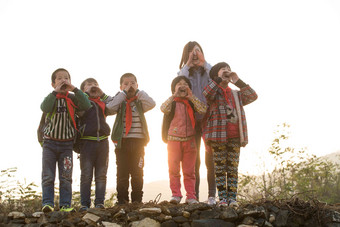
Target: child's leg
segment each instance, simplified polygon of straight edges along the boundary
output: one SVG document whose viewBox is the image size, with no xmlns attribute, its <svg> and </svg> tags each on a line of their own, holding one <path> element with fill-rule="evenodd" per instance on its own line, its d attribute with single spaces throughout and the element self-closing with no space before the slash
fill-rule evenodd
<svg viewBox="0 0 340 227">
<path fill-rule="evenodd" d="M 45 140 L 43 144 L 42 165 L 42 206 L 49 205 L 53 207 L 54 207 L 54 188 L 55 176 L 57 157 L 57 151 L 56 153 L 57 148 L 55 142 L 50 140 Z"/>
<path fill-rule="evenodd" d="M 214 144 L 213 143 L 212 148 L 214 154 L 215 172 L 216 187 L 217 186 L 219 199 L 221 202 L 224 198 L 226 201 L 227 197 L 226 178 L 226 162 L 227 156 L 226 145 Z"/>
<path fill-rule="evenodd" d="M 240 147 L 236 146 L 228 146 L 227 149 L 227 190 L 228 194 L 227 195 L 228 199 L 232 199 L 236 201 L 238 184 L 238 167 L 239 163 Z"/>
<path fill-rule="evenodd" d="M 213 157 L 213 153 L 210 151 L 211 152 L 206 151 L 205 154 L 205 163 L 207 168 L 207 172 L 208 190 L 208 197 L 215 197 L 216 195 L 216 187 L 214 163 Z"/>
<path fill-rule="evenodd" d="M 130 143 L 130 152 L 129 150 L 130 158 L 130 163 L 131 185 L 132 190 L 131 194 L 131 201 L 134 202 L 142 202 L 143 194 L 143 182 L 144 154 L 144 140 L 140 139 L 133 139 Z"/>
<path fill-rule="evenodd" d="M 94 143 L 96 143 L 96 141 L 92 141 L 85 140 L 81 141 L 80 150 L 80 164 L 81 172 L 80 185 L 81 205 L 83 206 L 90 207 L 91 205 L 91 187 L 93 176 L 93 172 L 95 156 Z"/>
<path fill-rule="evenodd" d="M 60 207 L 65 206 L 71 207 L 72 191 L 72 182 L 73 160 L 73 141 L 69 141 L 71 142 L 59 142 L 61 143 L 59 147 L 58 148 L 59 153 L 58 164 L 59 173 L 60 189 L 60 204 L 59 202 Z"/>
<path fill-rule="evenodd" d="M 96 142 L 97 146 L 96 147 L 96 152 L 95 173 L 95 202 L 94 200 L 95 206 L 102 203 L 104 206 L 105 194 L 106 190 L 107 174 L 108 165 L 109 157 L 109 145 L 108 138 L 104 140 L 99 142 Z"/>
<path fill-rule="evenodd" d="M 168 141 L 167 145 L 168 155 L 169 176 L 170 182 L 170 188 L 172 192 L 172 196 L 178 197 L 182 197 L 181 190 L 180 191 L 181 187 L 180 177 L 181 179 L 180 170 L 180 163 L 182 159 L 182 155 L 181 146 L 180 142 L 176 141 Z"/>
<path fill-rule="evenodd" d="M 196 151 L 196 149 L 195 138 L 192 139 L 188 141 L 182 142 L 181 141 L 182 147 L 182 155 L 183 153 L 182 160 L 182 168 L 184 180 L 184 184 L 186 191 L 186 195 L 187 199 L 196 199 L 195 184 L 196 181 L 195 176 Z"/>
<path fill-rule="evenodd" d="M 122 144 L 120 149 L 115 149 L 116 158 L 117 172 L 117 187 L 116 185 L 118 203 L 121 204 L 125 204 L 123 203 L 129 202 L 128 190 L 129 186 L 129 158 L 127 152 L 127 148 L 126 150 L 127 143 L 125 143 L 123 138 L 122 143 Z"/>
</svg>

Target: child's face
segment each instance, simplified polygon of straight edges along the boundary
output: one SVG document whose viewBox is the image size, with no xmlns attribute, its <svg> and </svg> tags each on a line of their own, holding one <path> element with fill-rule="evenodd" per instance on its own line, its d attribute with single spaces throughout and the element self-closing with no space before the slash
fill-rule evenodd
<svg viewBox="0 0 340 227">
<path fill-rule="evenodd" d="M 94 90 L 96 89 L 95 88 L 96 88 L 100 88 L 99 87 L 98 83 L 94 82 L 86 82 L 84 88 L 83 92 L 87 92 L 90 93 L 91 91 L 91 89 Z M 92 89 L 92 87 L 94 87 L 94 88 L 94 89 Z"/>
<path fill-rule="evenodd" d="M 218 77 L 223 78 L 221 79 L 226 79 L 227 76 L 228 78 L 228 74 L 232 71 L 231 70 L 228 66 L 221 68 L 218 73 Z"/>
<path fill-rule="evenodd" d="M 126 93 L 127 92 L 128 97 L 134 96 L 136 91 L 138 87 L 138 85 L 134 77 L 130 76 L 132 77 L 126 77 L 124 78 L 122 83 L 120 87 L 120 88 L 123 92 L 124 89 Z"/>
<path fill-rule="evenodd" d="M 181 79 L 183 80 L 181 80 L 176 84 L 175 89 L 176 92 L 179 97 L 186 97 L 188 94 L 189 85 L 188 84 L 185 80 Z"/>
<path fill-rule="evenodd" d="M 55 82 L 53 84 L 52 82 L 52 87 L 55 88 L 59 85 L 66 82 L 67 83 L 71 83 L 71 82 L 69 74 L 65 71 L 58 71 L 56 74 Z"/>
</svg>

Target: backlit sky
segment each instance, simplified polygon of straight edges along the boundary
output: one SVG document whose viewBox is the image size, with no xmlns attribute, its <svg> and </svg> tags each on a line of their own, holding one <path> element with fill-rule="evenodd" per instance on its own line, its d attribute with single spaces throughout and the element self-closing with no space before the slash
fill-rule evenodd
<svg viewBox="0 0 340 227">
<path fill-rule="evenodd" d="M 252 86 L 257 91 L 259 99 L 245 108 L 249 132 L 249 145 L 241 150 L 240 173 L 258 173 L 264 157 L 271 142 L 276 125 L 285 122 L 291 124 L 292 140 L 295 147 L 307 147 L 309 152 L 320 156 L 340 150 L 340 104 L 339 100 L 340 64 L 340 3 L 335 0 L 287 0 L 199 1 L 159 1 L 153 0 L 137 1 L 39 0 L 0 0 L 0 72 L 2 83 L 2 96 L 0 117 L 1 149 L 0 169 L 18 166 L 20 176 L 40 185 L 41 169 L 41 148 L 37 141 L 36 130 L 41 116 L 40 103 L 52 90 L 50 77 L 53 71 L 60 67 L 66 68 L 71 74 L 72 83 L 79 88 L 83 80 L 89 77 L 96 78 L 104 92 L 113 96 L 119 91 L 119 77 L 129 71 L 137 76 L 139 88 L 146 91 L 156 102 L 156 107 L 146 114 L 151 140 L 146 148 L 145 165 L 145 183 L 168 178 L 166 145 L 161 140 L 161 115 L 160 106 L 171 94 L 170 83 L 177 74 L 183 47 L 189 40 L 201 43 L 207 62 L 213 65 L 221 61 L 228 62 L 241 79 Z M 116 173 L 114 146 L 110 141 L 110 157 L 108 179 L 108 187 L 115 185 Z M 74 189 L 78 190 L 80 172 L 78 160 L 74 154 Z M 201 175 L 205 176 L 204 156 L 202 151 Z M 108 116 L 108 122 L 112 128 L 115 116 Z"/>
</svg>

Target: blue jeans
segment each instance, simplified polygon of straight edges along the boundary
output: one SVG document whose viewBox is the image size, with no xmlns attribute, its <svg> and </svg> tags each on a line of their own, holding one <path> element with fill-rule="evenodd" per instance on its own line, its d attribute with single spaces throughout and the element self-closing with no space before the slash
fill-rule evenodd
<svg viewBox="0 0 340 227">
<path fill-rule="evenodd" d="M 80 183 L 81 205 L 83 206 L 90 207 L 91 203 L 91 187 L 93 176 L 93 171 L 95 174 L 95 200 L 94 202 L 95 206 L 99 204 L 104 204 L 106 188 L 107 177 L 107 173 L 109 157 L 109 144 L 108 139 L 100 141 L 82 140 L 80 147 L 80 160 L 81 176 Z"/>
<path fill-rule="evenodd" d="M 49 205 L 54 207 L 54 186 L 56 170 L 56 163 L 58 163 L 59 177 L 59 188 L 60 198 L 59 203 L 60 207 L 65 206 L 71 206 L 72 192 L 72 181 L 73 159 L 73 141 L 62 141 L 44 140 L 43 146 L 42 163 L 42 205 Z"/>
</svg>

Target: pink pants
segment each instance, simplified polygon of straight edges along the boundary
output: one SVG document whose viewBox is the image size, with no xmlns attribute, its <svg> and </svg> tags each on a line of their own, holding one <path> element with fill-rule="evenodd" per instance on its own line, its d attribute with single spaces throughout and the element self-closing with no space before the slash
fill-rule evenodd
<svg viewBox="0 0 340 227">
<path fill-rule="evenodd" d="M 168 147 L 167 145 L 168 153 L 168 164 L 169 168 L 170 188 L 172 192 L 172 196 L 182 197 L 181 190 L 181 182 L 180 167 L 182 162 L 182 170 L 184 178 L 184 186 L 186 191 L 186 195 L 187 199 L 196 199 L 195 192 L 195 172 L 196 152 L 197 152 L 196 148 L 195 137 L 190 140 L 182 142 L 176 141 L 168 141 Z"/>
</svg>

